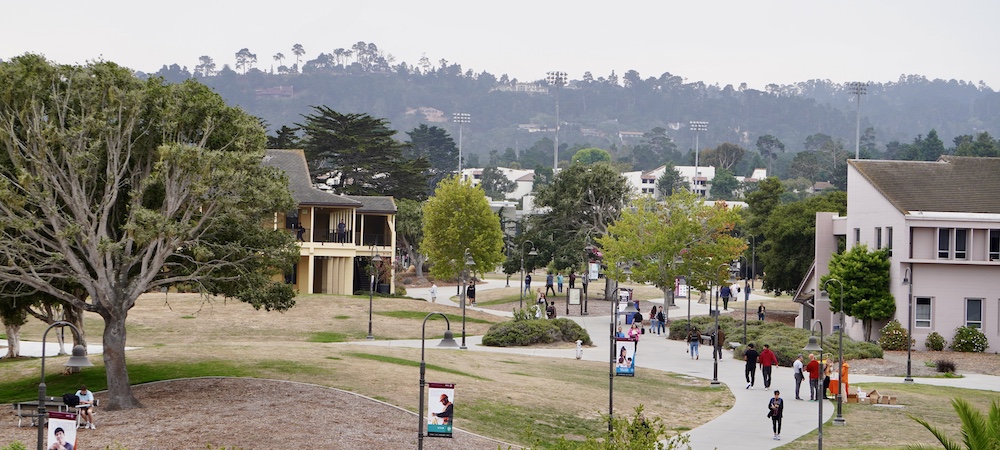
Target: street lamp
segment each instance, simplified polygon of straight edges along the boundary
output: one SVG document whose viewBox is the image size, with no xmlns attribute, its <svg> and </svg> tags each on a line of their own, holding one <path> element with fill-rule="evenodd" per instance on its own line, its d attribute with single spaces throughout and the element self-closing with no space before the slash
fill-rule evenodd
<svg viewBox="0 0 1000 450">
<path fill-rule="evenodd" d="M 566 85 L 567 79 L 567 73 L 560 71 L 551 71 L 547 73 L 547 80 L 549 84 L 556 87 L 556 103 L 555 116 L 556 122 L 554 158 L 553 171 L 553 175 L 557 172 L 558 168 L 559 135 L 560 128 L 559 109 L 559 94 L 562 86 Z"/>
<path fill-rule="evenodd" d="M 450 328 L 450 322 L 445 314 L 437 312 L 432 312 L 427 315 L 423 321 L 422 327 L 421 344 L 421 357 L 419 369 L 420 377 L 419 388 L 420 386 L 419 400 L 417 413 L 418 419 L 418 449 L 422 449 L 425 425 L 426 418 L 423 411 L 424 405 L 424 393 L 426 384 L 425 379 L 426 364 L 425 363 L 425 344 L 426 324 L 428 319 L 434 315 L 439 315 L 446 320 L 447 327 L 442 340 L 437 347 L 453 348 L 457 346 Z"/>
<path fill-rule="evenodd" d="M 460 136 L 458 150 L 458 173 L 461 180 L 462 160 L 462 137 L 464 125 L 471 122 L 471 115 L 467 113 L 453 113 L 453 122 L 460 124 Z"/>
<path fill-rule="evenodd" d="M 749 238 L 751 240 L 752 248 L 751 267 L 750 284 L 751 288 L 755 288 L 755 277 L 756 273 L 755 270 L 755 260 L 756 262 L 755 252 L 756 240 L 754 235 L 750 235 Z"/>
<path fill-rule="evenodd" d="M 744 316 L 743 323 L 744 321 L 743 338 L 743 345 L 747 345 L 747 322 L 748 306 L 749 292 L 746 292 L 744 299 Z M 742 259 L 744 264 L 747 262 L 745 255 L 739 255 L 737 260 Z M 745 266 L 741 265 L 741 269 L 745 270 Z M 745 286 L 745 288 L 749 288 L 749 286 Z M 732 295 L 736 293 L 731 293 Z"/>
<path fill-rule="evenodd" d="M 707 131 L 708 121 L 689 121 L 691 131 L 695 131 L 696 135 L 695 156 L 695 168 L 693 180 L 694 192 L 700 196 L 697 183 L 699 163 L 699 146 L 700 148 L 699 138 L 700 132 Z"/>
<path fill-rule="evenodd" d="M 710 384 L 713 387 L 719 387 L 721 384 L 718 379 L 718 361 L 719 351 L 717 351 L 716 347 L 721 348 L 721 342 L 719 342 L 719 317 L 720 313 L 718 299 L 718 289 L 716 289 L 715 298 L 715 310 L 713 315 L 715 316 L 715 337 L 713 340 L 713 346 L 712 350 L 713 356 L 713 378 Z M 728 263 L 723 263 L 717 268 L 725 270 L 727 274 L 730 267 Z"/>
<path fill-rule="evenodd" d="M 829 278 L 823 284 L 823 294 L 829 297 L 828 291 L 826 289 L 826 285 L 831 282 L 836 282 L 839 288 L 840 295 L 838 299 L 840 316 L 838 351 L 838 359 L 840 366 L 838 370 L 837 414 L 833 421 L 834 425 L 846 425 L 846 422 L 842 415 L 842 405 L 844 388 L 843 371 L 843 349 L 844 319 L 844 308 L 843 285 L 841 281 L 835 278 Z"/>
<path fill-rule="evenodd" d="M 914 310 L 913 307 L 912 280 L 912 263 L 905 269 L 902 283 L 908 286 L 908 322 L 907 327 L 908 331 L 907 338 L 908 342 L 907 349 L 907 372 L 903 382 L 907 383 L 913 383 L 914 381 L 911 374 L 911 359 L 912 337 L 912 330 Z"/>
<path fill-rule="evenodd" d="M 588 308 L 588 301 L 589 265 L 591 252 L 597 248 L 591 244 L 584 247 L 583 270 L 581 273 L 581 281 L 582 289 L 584 294 L 582 311 L 581 315 L 589 315 Z"/>
<path fill-rule="evenodd" d="M 62 321 L 58 321 L 53 323 L 47 327 L 43 334 L 42 343 L 41 370 L 41 381 L 38 387 L 38 410 L 37 417 L 38 421 L 37 442 L 37 450 L 43 450 L 43 444 L 45 437 L 45 423 L 47 415 L 45 405 L 47 393 L 46 394 L 45 371 L 45 346 L 48 331 L 55 327 L 64 327 L 69 326 L 73 331 L 75 336 L 80 337 L 81 333 L 75 326 L 68 322 Z M 77 368 L 93 366 L 86 356 L 86 349 L 81 345 L 75 345 L 72 350 L 72 355 L 64 365 L 68 367 L 75 367 Z"/>
<path fill-rule="evenodd" d="M 807 344 L 803 349 L 804 351 L 809 352 L 818 351 L 820 356 L 819 361 L 818 371 L 821 375 L 824 371 L 823 364 L 823 350 L 822 346 L 823 340 L 823 326 L 821 321 L 815 320 L 810 327 L 810 336 Z M 822 450 L 822 444 L 823 408 L 823 401 L 818 399 L 818 449 Z M 816 337 L 812 335 L 813 329 L 815 324 L 819 324 L 820 330 L 819 344 L 817 346 L 817 341 Z M 822 383 L 821 381 L 817 386 L 817 390 L 821 389 Z M 819 397 L 820 393 L 817 393 L 817 397 Z"/>
<path fill-rule="evenodd" d="M 521 280 L 520 297 L 519 308 L 523 310 L 523 302 L 525 287 L 525 279 L 524 258 L 525 260 L 524 245 L 526 243 L 531 243 L 531 249 L 528 253 L 529 256 L 537 256 L 538 254 L 534 246 L 533 242 L 529 240 L 524 240 L 521 245 L 521 265 L 520 269 L 521 275 Z"/>
<path fill-rule="evenodd" d="M 615 358 L 616 336 L 615 327 L 619 315 L 638 312 L 630 301 L 624 310 L 618 311 L 619 301 L 617 292 L 623 288 L 619 287 L 614 290 L 614 298 L 611 299 L 612 307 L 612 314 L 610 324 L 609 367 L 609 413 L 608 420 L 609 432 L 613 431 L 613 382 L 615 375 Z M 627 276 L 631 274 L 630 268 L 626 266 L 622 271 L 623 275 Z"/>
<path fill-rule="evenodd" d="M 860 99 L 861 95 L 865 95 L 867 90 L 867 82 L 851 82 L 847 86 L 850 94 L 856 96 L 857 109 L 856 122 L 856 150 L 855 159 L 859 159 L 860 139 Z"/>
<path fill-rule="evenodd" d="M 466 342 L 466 307 L 467 299 L 466 301 L 467 290 L 468 274 L 469 270 L 475 266 L 475 262 L 471 255 L 470 249 L 466 247 L 464 254 L 464 261 L 465 266 L 462 271 L 462 288 L 463 290 L 461 294 L 462 310 L 462 339 L 460 349 L 467 349 Z"/>
<path fill-rule="evenodd" d="M 375 245 L 371 245 L 371 250 L 372 256 L 370 262 L 371 271 L 369 305 L 369 319 L 367 340 L 374 340 L 372 329 L 373 292 L 375 286 L 376 276 L 376 269 L 375 265 L 383 260 L 376 249 Z"/>
</svg>

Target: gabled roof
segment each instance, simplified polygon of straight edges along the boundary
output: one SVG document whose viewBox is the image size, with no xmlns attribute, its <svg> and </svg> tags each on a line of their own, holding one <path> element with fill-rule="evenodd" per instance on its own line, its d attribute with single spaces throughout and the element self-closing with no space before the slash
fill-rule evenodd
<svg viewBox="0 0 1000 450">
<path fill-rule="evenodd" d="M 914 211 L 1000 214 L 1000 158 L 942 156 L 935 162 L 911 161 L 861 160 L 850 160 L 849 163 L 874 187 L 904 215 Z"/>
<path fill-rule="evenodd" d="M 389 196 L 356 196 L 346 195 L 342 197 L 362 203 L 355 211 L 359 213 L 378 213 L 395 214 L 397 210 L 393 197 Z"/>
<path fill-rule="evenodd" d="M 294 200 L 300 205 L 325 206 L 359 207 L 363 204 L 356 200 L 326 192 L 314 187 L 310 182 L 311 179 L 303 150 L 268 149 L 265 154 L 263 164 L 284 171 L 289 180 L 289 186 Z"/>
</svg>

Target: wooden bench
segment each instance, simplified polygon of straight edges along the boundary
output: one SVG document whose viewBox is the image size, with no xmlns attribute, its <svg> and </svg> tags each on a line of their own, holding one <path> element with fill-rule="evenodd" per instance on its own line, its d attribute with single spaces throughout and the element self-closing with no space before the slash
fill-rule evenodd
<svg viewBox="0 0 1000 450">
<path fill-rule="evenodd" d="M 33 401 L 15 402 L 12 405 L 18 421 L 18 427 L 21 427 L 24 418 L 30 418 L 31 426 L 37 426 L 37 420 L 38 400 Z M 64 403 L 62 397 L 46 397 L 45 405 L 47 411 L 54 409 L 60 412 L 75 413 L 77 418 L 77 425 L 80 426 L 80 420 L 79 409 L 74 406 L 69 406 Z M 99 406 L 99 400 L 95 398 L 93 407 Z"/>
</svg>

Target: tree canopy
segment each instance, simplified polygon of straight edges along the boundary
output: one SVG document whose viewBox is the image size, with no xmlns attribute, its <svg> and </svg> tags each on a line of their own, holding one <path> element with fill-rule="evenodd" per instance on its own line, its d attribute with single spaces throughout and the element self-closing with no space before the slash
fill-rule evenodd
<svg viewBox="0 0 1000 450">
<path fill-rule="evenodd" d="M 458 148 L 453 139 L 444 129 L 434 126 L 429 126 L 422 124 L 406 133 L 411 139 L 403 154 L 409 159 L 424 158 L 428 163 L 428 192 L 432 192 L 439 182 L 458 169 Z"/>
<path fill-rule="evenodd" d="M 764 239 L 757 242 L 757 253 L 765 271 L 764 289 L 779 292 L 790 292 L 797 288 L 809 267 L 813 264 L 815 253 L 815 213 L 819 211 L 838 212 L 842 215 L 846 215 L 846 192 L 837 191 L 774 207 L 759 230 L 763 232 Z"/>
<path fill-rule="evenodd" d="M 182 284 L 197 286 L 205 294 L 233 296 L 258 308 L 285 310 L 294 304 L 294 292 L 279 280 L 299 255 L 292 236 L 260 221 L 295 207 L 285 177 L 276 170 L 262 165 L 265 132 L 256 118 L 225 104 L 220 96 L 195 81 L 165 86 L 159 78 L 139 79 L 128 70 L 106 61 L 79 66 L 55 65 L 36 55 L 24 55 L 0 64 L 0 179 L 0 233 L 5 243 L 0 250 L 0 284 L 16 283 L 47 294 L 70 306 L 99 315 L 104 321 L 103 354 L 108 386 L 108 409 L 139 407 L 131 389 L 125 361 L 126 317 L 141 293 Z"/>
<path fill-rule="evenodd" d="M 503 235 L 498 218 L 492 211 L 482 189 L 472 186 L 470 180 L 460 180 L 458 176 L 452 176 L 439 183 L 432 197 L 427 200 L 423 207 L 423 250 L 432 264 L 431 273 L 438 278 L 452 278 L 458 276 L 465 267 L 464 251 L 468 248 L 475 264 L 470 270 L 475 274 L 482 274 L 494 270 L 504 259 L 504 248 Z"/>
<path fill-rule="evenodd" d="M 890 263 L 887 248 L 872 251 L 864 244 L 854 246 L 845 252 L 833 255 L 829 265 L 829 273 L 820 279 L 821 286 L 825 286 L 830 299 L 830 310 L 839 312 L 842 306 L 846 314 L 862 320 L 865 340 L 870 340 L 873 321 L 890 319 L 895 314 L 895 301 L 889 290 L 890 277 L 889 273 Z M 843 299 L 840 291 L 843 287 Z"/>
</svg>

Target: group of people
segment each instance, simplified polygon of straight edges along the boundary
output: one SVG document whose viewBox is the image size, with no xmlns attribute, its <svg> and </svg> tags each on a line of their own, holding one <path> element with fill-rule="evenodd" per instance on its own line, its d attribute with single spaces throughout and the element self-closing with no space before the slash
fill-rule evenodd
<svg viewBox="0 0 1000 450">
<path fill-rule="evenodd" d="M 546 283 L 544 289 L 539 288 L 539 291 L 543 291 L 546 295 L 551 291 L 553 295 L 564 293 L 564 284 L 565 278 L 561 272 L 548 272 L 546 275 Z M 531 273 L 526 273 L 524 279 L 524 294 L 527 295 L 531 293 L 531 286 L 532 278 Z M 577 276 L 574 272 L 570 271 L 568 275 L 569 288 L 574 290 Z M 586 279 L 584 279 L 584 290 L 586 290 Z"/>
</svg>

